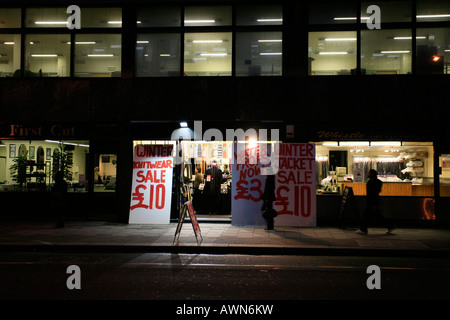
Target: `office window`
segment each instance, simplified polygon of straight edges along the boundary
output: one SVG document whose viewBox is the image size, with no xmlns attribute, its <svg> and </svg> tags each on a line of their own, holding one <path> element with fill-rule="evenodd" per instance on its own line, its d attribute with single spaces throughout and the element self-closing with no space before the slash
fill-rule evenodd
<svg viewBox="0 0 450 320">
<path fill-rule="evenodd" d="M 366 23 L 369 17 L 373 14 L 371 10 L 367 14 L 367 8 L 372 5 L 377 5 L 380 9 L 380 13 L 381 23 L 402 22 L 408 22 L 412 21 L 412 9 L 410 1 L 388 1 L 384 2 L 363 2 L 361 5 L 361 22 Z"/>
<path fill-rule="evenodd" d="M 450 0 L 419 0 L 417 3 L 417 12 L 416 21 L 419 22 L 446 21 L 450 21 Z"/>
<path fill-rule="evenodd" d="M 186 76 L 231 76 L 232 68 L 231 69 L 232 53 L 232 32 L 223 32 L 219 33 L 185 33 L 184 54 L 184 72 Z"/>
<path fill-rule="evenodd" d="M 357 35 L 355 31 L 342 32 L 309 32 L 308 59 L 308 67 L 310 75 L 350 75 L 355 68 L 356 70 L 357 60 L 356 54 L 357 44 Z"/>
<path fill-rule="evenodd" d="M 120 77 L 121 73 L 121 34 L 77 34 L 75 37 L 75 50 L 74 73 L 76 77 Z"/>
<path fill-rule="evenodd" d="M 236 24 L 242 26 L 252 26 L 275 25 L 282 25 L 283 21 L 282 8 L 280 5 L 264 6 L 247 6 L 243 5 L 237 7 Z"/>
<path fill-rule="evenodd" d="M 178 76 L 180 75 L 180 34 L 165 34 L 140 34 L 137 36 L 136 51 L 136 75 L 139 77 L 155 77 Z"/>
<path fill-rule="evenodd" d="M 92 27 L 101 28 L 116 28 L 122 26 L 122 8 L 85 8 L 81 7 L 81 28 L 88 28 Z M 67 18 L 66 19 L 71 15 L 66 14 Z"/>
<path fill-rule="evenodd" d="M 153 7 L 149 8 L 139 8 L 137 11 L 137 27 L 179 27 L 181 24 L 181 12 L 179 7 Z"/>
<path fill-rule="evenodd" d="M 66 77 L 70 75 L 70 44 L 70 36 L 67 34 L 28 34 L 25 39 L 25 76 L 52 77 Z"/>
<path fill-rule="evenodd" d="M 236 46 L 236 76 L 265 76 L 282 75 L 282 32 L 241 32 L 237 33 Z"/>
<path fill-rule="evenodd" d="M 0 77 L 12 77 L 16 71 L 19 71 L 20 67 L 21 36 L 18 34 L 0 34 Z"/>
<path fill-rule="evenodd" d="M 184 26 L 228 26 L 232 24 L 232 15 L 231 6 L 189 6 L 185 8 Z"/>
<path fill-rule="evenodd" d="M 17 8 L 0 8 L 0 29 L 5 28 L 20 28 L 21 26 L 21 9 Z"/>
<path fill-rule="evenodd" d="M 356 23 L 357 17 L 356 11 L 356 7 L 354 3 L 338 2 L 329 2 L 325 3 L 321 3 L 311 4 L 309 7 L 309 16 L 308 14 L 310 24 L 341 24 Z"/>
<path fill-rule="evenodd" d="M 419 74 L 450 74 L 450 28 L 419 28 L 417 30 L 416 47 L 417 45 L 416 72 Z"/>
<path fill-rule="evenodd" d="M 26 8 L 26 21 L 25 26 L 31 28 L 36 27 L 43 28 L 41 27 L 50 28 L 63 28 L 67 27 L 67 19 L 71 16 L 67 12 L 67 7 L 63 7 L 59 8 Z"/>
<path fill-rule="evenodd" d="M 411 30 L 391 29 L 393 30 L 363 30 L 361 33 L 361 64 L 362 72 L 366 74 L 407 74 L 411 73 L 411 40 L 412 42 Z"/>
</svg>

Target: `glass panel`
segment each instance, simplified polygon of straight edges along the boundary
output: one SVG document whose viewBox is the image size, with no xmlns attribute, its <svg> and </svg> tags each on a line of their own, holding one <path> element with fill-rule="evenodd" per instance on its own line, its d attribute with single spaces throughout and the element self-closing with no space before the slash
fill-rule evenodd
<svg viewBox="0 0 450 320">
<path fill-rule="evenodd" d="M 21 11 L 20 9 L 12 8 L 0 8 L 0 29 L 3 28 L 20 28 L 21 26 Z"/>
<path fill-rule="evenodd" d="M 120 77 L 121 73 L 121 34 L 81 34 L 75 36 L 75 76 L 80 77 Z"/>
<path fill-rule="evenodd" d="M 222 33 L 186 33 L 185 36 L 184 61 L 184 73 L 188 76 L 231 76 L 232 40 L 232 32 L 224 32 Z"/>
<path fill-rule="evenodd" d="M 246 32 L 244 33 L 238 33 L 236 41 L 236 76 L 261 76 L 282 75 L 282 32 Z"/>
<path fill-rule="evenodd" d="M 86 170 L 86 165 L 89 152 L 89 141 L 64 141 L 42 140 L 3 140 L 1 144 L 7 146 L 0 149 L 0 166 L 0 191 L 50 190 L 54 182 L 54 174 L 58 171 L 63 171 L 68 187 L 68 192 L 77 191 L 87 191 Z"/>
<path fill-rule="evenodd" d="M 351 3 L 340 3 L 331 2 L 329 3 L 311 4 L 309 7 L 309 24 L 335 24 L 356 23 L 357 18 L 355 5 Z"/>
<path fill-rule="evenodd" d="M 355 68 L 357 63 L 356 56 L 357 42 L 356 40 L 357 36 L 356 32 L 350 31 L 348 32 L 310 32 L 309 35 L 308 61 L 309 65 L 308 67 L 310 75 L 350 75 Z"/>
<path fill-rule="evenodd" d="M 450 74 L 450 28 L 422 28 L 417 30 L 417 37 L 416 41 L 417 49 L 417 63 L 416 72 L 419 74 L 442 74 L 440 73 Z"/>
<path fill-rule="evenodd" d="M 440 176 L 440 196 L 443 197 L 450 197 L 450 154 L 442 154 L 439 159 L 439 164 L 442 170 Z"/>
<path fill-rule="evenodd" d="M 417 22 L 443 21 L 450 21 L 450 0 L 419 0 L 417 3 Z"/>
<path fill-rule="evenodd" d="M 12 77 L 16 71 L 19 71 L 20 67 L 21 36 L 18 34 L 0 34 L 0 77 Z"/>
<path fill-rule="evenodd" d="M 116 188 L 117 166 L 117 154 L 96 154 L 95 156 L 94 179 L 94 192 L 114 192 Z"/>
<path fill-rule="evenodd" d="M 387 2 L 366 2 L 361 4 L 361 22 L 365 23 L 372 13 L 372 12 L 367 13 L 367 8 L 372 5 L 377 5 L 380 9 L 380 13 L 381 23 L 398 22 L 409 22 L 412 20 L 411 17 L 412 10 L 411 6 L 411 2 L 403 1 L 391 1 Z"/>
<path fill-rule="evenodd" d="M 165 34 L 139 34 L 137 38 L 136 51 L 136 76 L 141 77 L 176 76 L 180 75 L 180 34 Z"/>
<path fill-rule="evenodd" d="M 180 16 L 181 15 L 179 7 L 156 7 L 152 8 L 142 8 L 138 9 L 137 16 L 137 27 L 177 27 L 181 25 L 181 21 Z"/>
<path fill-rule="evenodd" d="M 67 34 L 53 34 L 49 35 L 41 34 L 33 34 L 31 35 L 26 35 L 25 68 L 26 71 L 25 76 L 59 77 L 65 77 L 70 76 L 70 36 Z"/>
<path fill-rule="evenodd" d="M 194 6 L 190 7 L 185 7 L 185 13 L 184 26 L 224 26 L 231 25 L 232 21 L 231 14 L 231 6 Z"/>
<path fill-rule="evenodd" d="M 237 25 L 250 25 L 254 26 L 269 25 L 282 25 L 283 21 L 282 11 L 282 7 L 279 5 L 274 5 L 272 6 L 238 6 L 237 10 L 236 21 Z"/>
<path fill-rule="evenodd" d="M 411 42 L 412 38 L 411 34 L 411 30 L 405 30 L 393 29 L 391 30 L 363 30 L 361 33 L 362 37 L 361 44 L 361 62 L 362 72 L 368 74 L 411 74 Z"/>
<path fill-rule="evenodd" d="M 104 28 L 115 27 L 122 27 L 122 8 L 81 8 L 81 28 L 90 27 Z M 66 15 L 69 17 L 69 14 Z"/>
<path fill-rule="evenodd" d="M 68 8 L 27 8 L 26 11 L 26 27 L 39 27 L 58 28 L 67 27 L 67 19 L 71 16 L 66 12 Z"/>
</svg>

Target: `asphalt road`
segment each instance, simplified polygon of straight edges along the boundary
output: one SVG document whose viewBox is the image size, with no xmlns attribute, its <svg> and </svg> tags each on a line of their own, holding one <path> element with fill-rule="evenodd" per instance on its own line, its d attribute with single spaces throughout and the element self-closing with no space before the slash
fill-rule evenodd
<svg viewBox="0 0 450 320">
<path fill-rule="evenodd" d="M 374 257 L 243 255 L 177 254 L 149 253 L 62 253 L 28 252 L 14 253 L 10 252 L 0 255 L 0 300 L 7 300 L 109 300 L 173 300 L 180 301 L 223 300 L 259 301 L 296 300 L 408 300 L 412 299 L 429 300 L 448 300 L 450 296 L 450 263 L 448 259 L 431 258 L 427 259 L 411 258 Z M 372 271 L 368 266 L 376 266 Z"/>
</svg>

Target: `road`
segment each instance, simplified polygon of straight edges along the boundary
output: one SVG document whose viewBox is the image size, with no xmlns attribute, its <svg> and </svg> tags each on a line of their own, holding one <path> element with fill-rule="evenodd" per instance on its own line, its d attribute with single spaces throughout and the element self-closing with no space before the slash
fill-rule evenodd
<svg viewBox="0 0 450 320">
<path fill-rule="evenodd" d="M 0 256 L 0 299 L 62 300 L 80 300 L 103 299 L 110 300 L 184 300 L 188 301 L 207 300 L 334 300 L 387 299 L 391 300 L 420 299 L 450 299 L 450 263 L 449 259 L 430 258 L 426 259 L 412 258 L 323 256 L 233 255 L 143 253 L 83 253 L 27 252 L 15 253 L 7 252 Z M 369 289 L 367 284 L 369 277 L 372 284 L 377 283 L 381 288 Z M 367 269 L 372 265 L 380 267 L 376 273 Z M 80 268 L 74 271 L 68 268 L 73 265 Z"/>
</svg>

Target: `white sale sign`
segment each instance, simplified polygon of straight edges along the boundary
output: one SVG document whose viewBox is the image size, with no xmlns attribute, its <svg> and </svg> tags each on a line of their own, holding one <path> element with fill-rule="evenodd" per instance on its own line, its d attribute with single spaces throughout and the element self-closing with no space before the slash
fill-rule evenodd
<svg viewBox="0 0 450 320">
<path fill-rule="evenodd" d="M 147 223 L 156 224 L 169 224 L 170 220 L 173 167 L 173 146 L 169 145 L 136 145 L 134 151 L 133 163 L 132 194 L 130 206 L 129 224 L 138 223 L 143 224 Z"/>
</svg>

